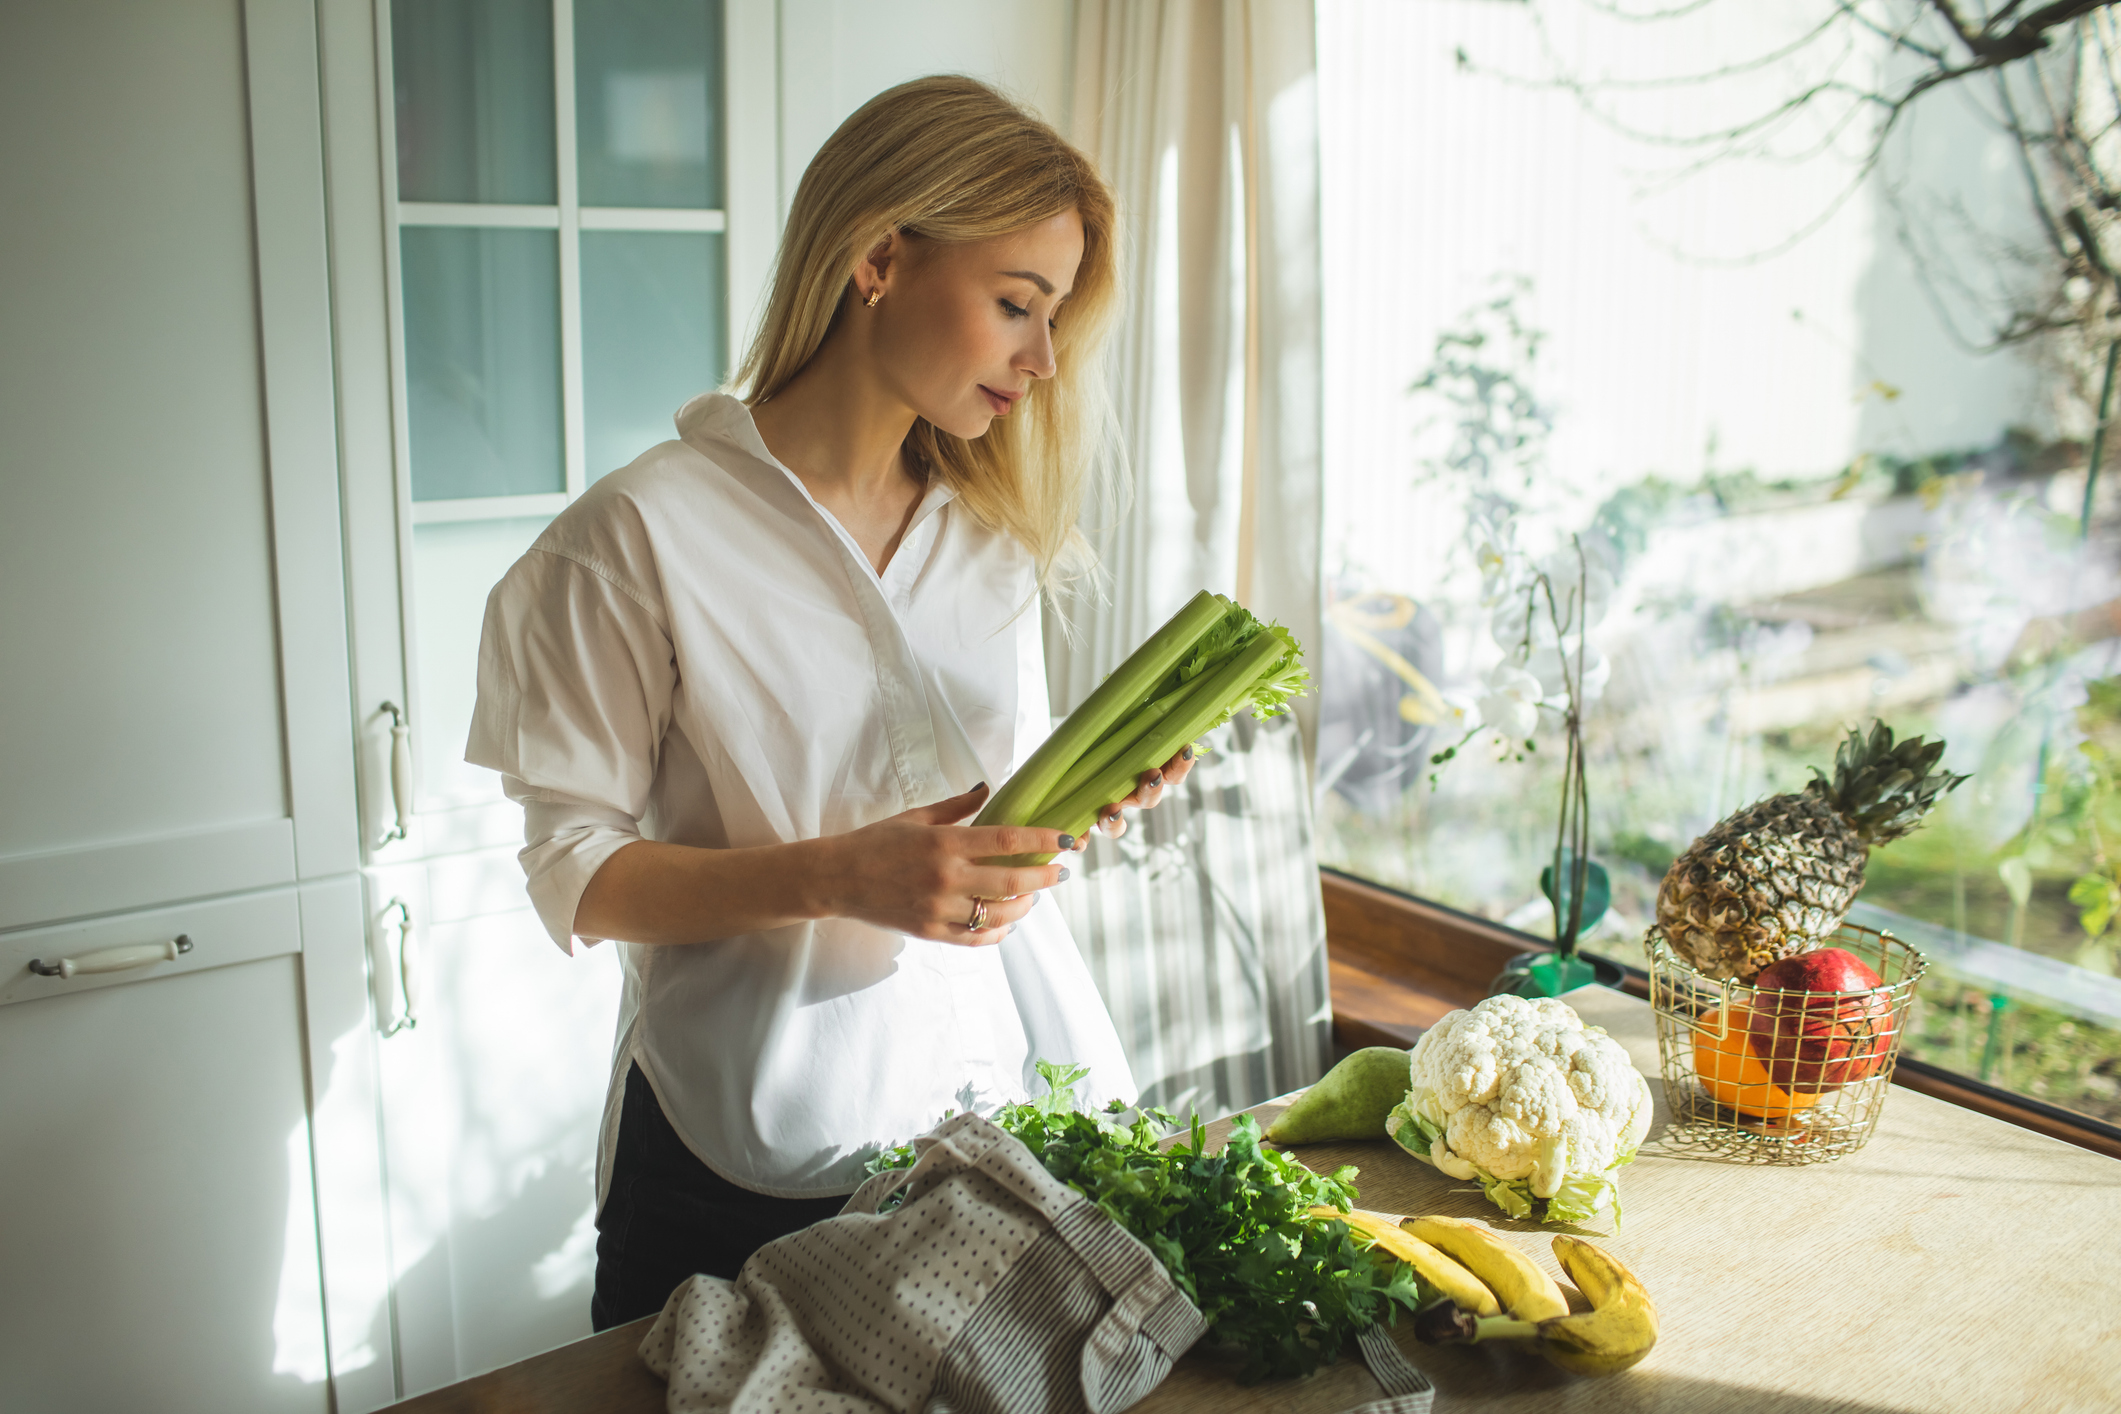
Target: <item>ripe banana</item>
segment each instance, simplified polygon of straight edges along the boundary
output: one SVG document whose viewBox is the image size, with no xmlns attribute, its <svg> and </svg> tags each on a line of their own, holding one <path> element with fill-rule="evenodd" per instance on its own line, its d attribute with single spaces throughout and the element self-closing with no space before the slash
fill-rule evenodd
<svg viewBox="0 0 2121 1414">
<path fill-rule="evenodd" d="M 1626 1267 L 1605 1250 L 1574 1236 L 1556 1235 L 1552 1249 L 1568 1276 L 1592 1303 L 1593 1311 L 1541 1323 L 1536 1334 L 1542 1350 L 1553 1362 L 1575 1373 L 1590 1375 L 1617 1373 L 1641 1361 L 1654 1345 L 1658 1335 L 1658 1315 L 1644 1288 Z"/>
<path fill-rule="evenodd" d="M 1592 1303 L 1592 1311 L 1531 1322 L 1511 1316 L 1477 1317 L 1440 1302 L 1415 1317 L 1416 1337 L 1431 1344 L 1519 1337 L 1534 1340 L 1547 1358 L 1573 1373 L 1590 1376 L 1618 1373 L 1641 1361 L 1654 1346 L 1658 1333 L 1657 1313 L 1640 1283 L 1616 1258 L 1589 1242 L 1561 1234 L 1553 1239 L 1554 1252 L 1565 1270 Z"/>
<path fill-rule="evenodd" d="M 1412 1266 L 1424 1283 L 1457 1307 L 1478 1316 L 1494 1316 L 1502 1311 L 1495 1294 L 1464 1266 L 1435 1247 L 1401 1230 L 1388 1215 L 1358 1209 L 1345 1214 L 1328 1207 L 1313 1207 L 1308 1214 L 1317 1219 L 1339 1219 L 1396 1258 Z"/>
<path fill-rule="evenodd" d="M 1511 1316 L 1522 1322 L 1539 1322 L 1568 1315 L 1569 1307 L 1557 1284 L 1530 1259 L 1479 1223 L 1441 1216 L 1407 1218 L 1400 1226 L 1414 1237 L 1437 1247 L 1477 1275 L 1494 1293 Z"/>
</svg>

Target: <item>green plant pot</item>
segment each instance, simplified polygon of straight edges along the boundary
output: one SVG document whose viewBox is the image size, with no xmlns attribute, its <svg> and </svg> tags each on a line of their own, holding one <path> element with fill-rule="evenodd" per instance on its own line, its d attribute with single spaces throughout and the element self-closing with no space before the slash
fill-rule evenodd
<svg viewBox="0 0 2121 1414">
<path fill-rule="evenodd" d="M 1513 994 L 1526 997 L 1557 997 L 1578 987 L 1594 984 L 1617 988 L 1625 977 L 1621 967 L 1607 959 L 1582 953 L 1568 956 L 1549 951 L 1534 951 L 1516 955 L 1490 984 L 1487 995 Z"/>
</svg>

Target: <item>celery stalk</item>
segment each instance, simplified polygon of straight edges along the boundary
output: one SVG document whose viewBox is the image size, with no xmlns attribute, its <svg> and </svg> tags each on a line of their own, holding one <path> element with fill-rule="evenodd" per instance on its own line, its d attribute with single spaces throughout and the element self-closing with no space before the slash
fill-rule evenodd
<svg viewBox="0 0 2121 1414">
<path fill-rule="evenodd" d="M 1222 619 L 1207 628 L 1169 676 L 1077 760 L 1043 798 L 1022 817 L 1036 817 L 1046 805 L 1071 796 L 1156 728 L 1160 721 L 1183 702 L 1202 677 L 1210 676 L 1270 629 L 1241 607 L 1233 603 Z M 1290 657 L 1295 679 L 1281 690 L 1269 690 L 1258 704 L 1270 716 L 1291 691 L 1301 688 L 1300 657 Z"/>
<path fill-rule="evenodd" d="M 1189 683 L 1141 705 L 1083 755 L 1054 786 L 1039 806 L 1067 797 L 1099 774 L 1125 751 L 1138 742 L 1172 711 L 1188 698 L 1198 683 Z"/>
<path fill-rule="evenodd" d="M 974 821 L 975 825 L 1024 824 L 1083 753 L 1127 720 L 1186 658 L 1198 640 L 1234 607 L 1220 596 L 1203 590 L 1117 667 L 992 796 Z"/>
<path fill-rule="evenodd" d="M 1236 710 L 1250 702 L 1254 689 L 1283 669 L 1296 647 L 1284 629 L 1268 629 L 1234 660 L 1198 681 L 1198 685 L 1157 726 L 1116 758 L 1103 772 L 1065 798 L 1042 806 L 1031 824 L 1080 835 L 1095 823 L 1098 810 L 1132 793 L 1140 773 L 1163 764 L 1186 743 L 1229 718 Z"/>
</svg>

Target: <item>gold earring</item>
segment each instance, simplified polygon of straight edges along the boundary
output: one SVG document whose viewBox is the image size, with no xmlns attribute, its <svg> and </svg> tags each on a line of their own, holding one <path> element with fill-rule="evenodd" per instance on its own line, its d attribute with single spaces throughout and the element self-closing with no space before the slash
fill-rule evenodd
<svg viewBox="0 0 2121 1414">
<path fill-rule="evenodd" d="M 883 290 L 879 287 L 872 290 L 864 302 L 866 308 L 874 308 L 879 302 L 882 297 Z"/>
</svg>

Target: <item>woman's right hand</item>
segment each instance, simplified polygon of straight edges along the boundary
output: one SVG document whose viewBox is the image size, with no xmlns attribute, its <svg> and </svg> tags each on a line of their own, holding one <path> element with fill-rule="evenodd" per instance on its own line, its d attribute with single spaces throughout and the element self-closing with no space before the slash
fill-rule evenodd
<svg viewBox="0 0 2121 1414">
<path fill-rule="evenodd" d="M 824 841 L 827 877 L 819 881 L 832 914 L 934 941 L 974 946 L 996 943 L 1037 903 L 1039 893 L 1069 876 L 1061 864 L 1010 868 L 978 862 L 985 859 L 1035 853 L 1067 854 L 1074 839 L 1055 830 L 1015 826 L 970 827 L 956 824 L 980 810 L 989 793 L 984 783 L 965 794 L 910 810 Z M 969 927 L 978 899 L 986 900 L 983 927 L 976 931 Z"/>
</svg>

